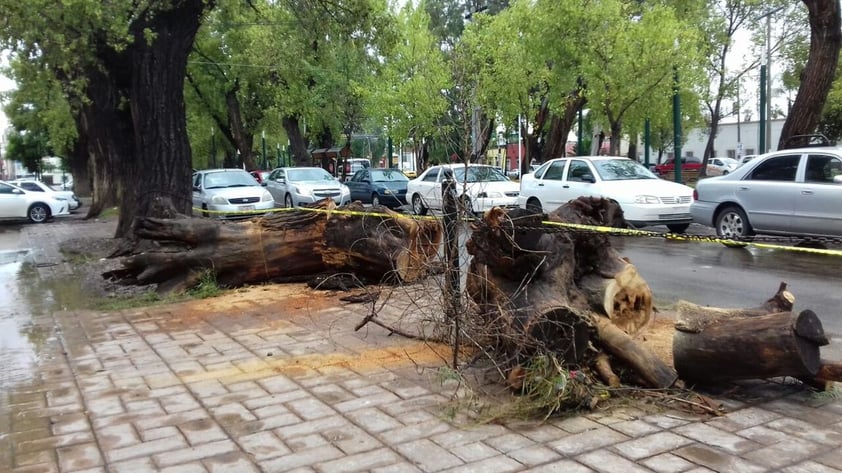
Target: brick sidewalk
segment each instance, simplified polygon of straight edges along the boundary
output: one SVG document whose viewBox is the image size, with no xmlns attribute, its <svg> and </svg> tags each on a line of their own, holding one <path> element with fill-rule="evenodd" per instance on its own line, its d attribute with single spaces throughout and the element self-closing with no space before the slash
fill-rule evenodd
<svg viewBox="0 0 842 473">
<path fill-rule="evenodd" d="M 531 425 L 461 425 L 447 421 L 443 409 L 450 391 L 434 377 L 447 358 L 446 350 L 387 335 L 375 326 L 356 332 L 352 328 L 364 316 L 365 306 L 335 306 L 335 294 L 315 294 L 304 287 L 266 285 L 235 291 L 221 298 L 115 312 L 67 311 L 33 315 L 32 333 L 37 333 L 41 360 L 30 381 L 3 387 L 0 415 L 0 472 L 274 472 L 555 471 L 656 472 L 747 471 L 825 472 L 842 471 L 842 401 L 776 383 L 755 383 L 724 400 L 730 413 L 717 418 L 699 418 L 680 412 L 653 412 L 634 405 Z M 33 255 L 41 279 L 66 275 L 72 268 L 57 251 L 59 240 L 104 230 L 100 224 L 67 222 L 23 226 L 24 238 L 44 248 Z"/>
</svg>

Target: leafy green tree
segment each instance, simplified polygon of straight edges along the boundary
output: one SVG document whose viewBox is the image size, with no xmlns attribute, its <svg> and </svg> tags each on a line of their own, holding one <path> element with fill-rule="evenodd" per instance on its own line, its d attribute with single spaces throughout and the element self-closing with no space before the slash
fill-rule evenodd
<svg viewBox="0 0 842 473">
<path fill-rule="evenodd" d="M 387 134 L 395 141 L 410 141 L 421 150 L 418 169 L 423 169 L 426 165 L 428 139 L 446 137 L 446 130 L 439 125 L 439 118 L 445 114 L 448 104 L 443 92 L 451 86 L 449 71 L 439 44 L 429 29 L 429 17 L 424 9 L 408 4 L 398 13 L 396 21 L 401 35 L 396 44 L 383 59 L 383 64 L 367 87 L 370 92 L 366 95 L 367 111 L 380 117 Z"/>
</svg>

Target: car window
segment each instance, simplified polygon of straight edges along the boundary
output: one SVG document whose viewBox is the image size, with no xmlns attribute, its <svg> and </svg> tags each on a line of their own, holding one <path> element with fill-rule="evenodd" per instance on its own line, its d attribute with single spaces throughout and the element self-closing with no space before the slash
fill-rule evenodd
<svg viewBox="0 0 842 473">
<path fill-rule="evenodd" d="M 19 184 L 19 188 L 20 187 L 27 190 L 35 192 L 44 192 L 44 190 L 35 183 L 33 182 L 22 182 Z"/>
<path fill-rule="evenodd" d="M 538 168 L 533 174 L 536 179 L 540 179 L 546 171 L 550 166 L 550 164 L 549 163 L 545 163 L 538 167 Z"/>
<path fill-rule="evenodd" d="M 322 168 L 314 168 L 312 169 L 291 169 L 287 171 L 289 181 L 308 181 L 335 180 L 333 176 Z"/>
<path fill-rule="evenodd" d="M 193 185 L 194 187 L 198 187 L 202 184 L 201 183 L 202 174 L 194 174 L 193 179 Z"/>
<path fill-rule="evenodd" d="M 423 179 L 424 182 L 436 182 L 439 174 L 440 172 L 440 168 L 431 168 L 425 175 Z"/>
<path fill-rule="evenodd" d="M 553 162 L 543 175 L 543 179 L 548 180 L 562 180 L 564 168 L 566 161 L 565 160 Z"/>
<path fill-rule="evenodd" d="M 827 183 L 832 184 L 833 180 L 836 175 L 842 174 L 842 159 L 836 156 L 830 155 L 808 155 L 805 173 L 805 182 L 818 183 Z"/>
<path fill-rule="evenodd" d="M 3 183 L 0 183 L 0 194 L 11 194 L 13 193 L 15 189 L 11 186 L 7 184 Z"/>
<path fill-rule="evenodd" d="M 801 155 L 782 155 L 772 157 L 768 159 L 756 166 L 749 177 L 750 180 L 779 181 L 795 181 L 796 174 Z"/>
<path fill-rule="evenodd" d="M 351 181 L 356 182 L 361 182 L 365 179 L 367 178 L 367 172 L 364 170 L 359 170 L 352 176 Z"/>
<path fill-rule="evenodd" d="M 454 177 L 457 182 L 463 182 L 467 181 L 468 183 L 481 182 L 494 182 L 507 181 L 509 180 L 500 170 L 495 167 L 489 166 L 471 166 L 469 167 L 460 167 L 454 168 Z"/>
<path fill-rule="evenodd" d="M 583 182 L 583 176 L 587 174 L 592 175 L 590 168 L 586 162 L 581 160 L 571 160 L 568 168 L 567 175 L 567 180 L 577 182 Z"/>
<path fill-rule="evenodd" d="M 635 161 L 628 159 L 611 159 L 609 160 L 600 160 L 593 162 L 601 179 L 605 181 L 626 180 L 653 179 L 658 178 L 644 166 Z"/>
<path fill-rule="evenodd" d="M 404 182 L 409 180 L 403 173 L 397 170 L 389 169 L 384 170 L 373 170 L 367 171 L 371 173 L 373 183 L 374 182 Z"/>
</svg>

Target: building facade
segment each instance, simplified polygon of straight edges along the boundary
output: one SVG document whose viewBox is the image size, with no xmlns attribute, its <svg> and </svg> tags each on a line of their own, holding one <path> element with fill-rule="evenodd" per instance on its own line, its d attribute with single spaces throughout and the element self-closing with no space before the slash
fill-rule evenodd
<svg viewBox="0 0 842 473">
<path fill-rule="evenodd" d="M 750 122 L 720 124 L 718 133 L 715 140 L 714 157 L 728 157 L 735 158 L 741 156 L 763 154 L 759 149 L 759 133 L 760 125 L 758 121 L 748 121 Z M 689 156 L 703 157 L 709 134 L 709 129 L 695 129 L 689 131 L 682 147 L 682 155 Z M 767 137 L 768 151 L 776 151 L 785 119 L 770 119 L 771 136 Z"/>
</svg>

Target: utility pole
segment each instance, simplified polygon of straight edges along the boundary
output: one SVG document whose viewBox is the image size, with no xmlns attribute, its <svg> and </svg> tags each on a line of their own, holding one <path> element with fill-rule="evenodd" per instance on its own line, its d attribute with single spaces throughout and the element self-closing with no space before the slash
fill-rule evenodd
<svg viewBox="0 0 842 473">
<path fill-rule="evenodd" d="M 782 10 L 785 6 L 783 6 L 770 10 L 756 18 L 756 22 L 765 18 L 766 22 L 766 51 L 765 58 L 761 58 L 761 104 L 760 102 L 761 127 L 762 127 L 759 153 L 763 154 L 768 152 L 770 148 L 771 136 L 771 115 L 772 89 L 771 85 L 772 81 L 771 72 L 771 16 L 776 13 Z M 763 117 L 765 117 L 765 123 L 763 123 Z"/>
</svg>

